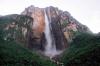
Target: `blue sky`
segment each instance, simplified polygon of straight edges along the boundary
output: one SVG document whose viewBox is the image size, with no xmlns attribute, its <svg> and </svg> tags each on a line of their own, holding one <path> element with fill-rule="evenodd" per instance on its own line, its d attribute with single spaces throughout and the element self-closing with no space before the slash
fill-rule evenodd
<svg viewBox="0 0 100 66">
<path fill-rule="evenodd" d="M 34 6 L 43 8 L 49 6 L 53 6 L 57 7 L 62 10 L 65 11 L 66 11 L 70 12 L 73 17 L 77 19 L 77 20 L 83 24 L 88 26 L 90 29 L 91 30 L 95 33 L 100 32 L 100 0 L 0 0 L 0 15 L 15 14 L 19 14 L 27 7 L 31 5 L 35 5 Z"/>
</svg>

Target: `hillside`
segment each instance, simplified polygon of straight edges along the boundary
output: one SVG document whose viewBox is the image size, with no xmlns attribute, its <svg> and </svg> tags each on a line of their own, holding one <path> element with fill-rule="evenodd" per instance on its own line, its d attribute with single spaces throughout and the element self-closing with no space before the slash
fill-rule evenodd
<svg viewBox="0 0 100 66">
<path fill-rule="evenodd" d="M 61 59 L 63 60 L 60 62 L 63 62 L 65 66 L 100 66 L 100 51 L 99 53 L 100 49 L 100 36 L 99 35 L 95 35 L 85 34 L 83 33 L 79 35 L 74 39 L 73 38 L 73 42 L 71 43 L 69 48 L 67 49 L 66 50 L 63 55 Z"/>
<path fill-rule="evenodd" d="M 40 57 L 40 56 L 33 52 L 32 52 L 18 44 L 14 41 L 13 40 L 9 41 L 4 41 L 6 40 L 1 39 L 2 35 L 2 31 L 0 31 L 0 66 L 57 66 L 55 64 L 50 61 Z"/>
<path fill-rule="evenodd" d="M 78 35 L 73 41 L 70 45 L 70 47 L 66 49 L 66 50 L 63 55 L 60 59 L 62 59 L 59 61 L 64 63 L 64 66 L 83 66 L 81 65 L 89 66 L 87 65 L 94 66 L 99 66 L 100 64 L 99 59 L 100 61 L 100 52 L 99 54 L 100 48 L 100 36 L 97 35 L 93 36 L 95 35 L 84 34 L 80 34 L 82 35 Z M 35 53 L 30 52 L 28 49 L 26 49 L 23 47 L 17 44 L 13 41 L 6 41 L 0 38 L 0 65 L 3 66 L 57 66 L 48 60 L 42 58 Z M 1 37 L 2 37 L 1 33 L 0 36 Z"/>
</svg>

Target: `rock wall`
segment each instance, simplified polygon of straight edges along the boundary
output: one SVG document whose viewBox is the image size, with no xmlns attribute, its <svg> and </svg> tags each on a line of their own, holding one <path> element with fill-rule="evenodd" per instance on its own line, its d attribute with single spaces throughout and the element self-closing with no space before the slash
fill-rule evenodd
<svg viewBox="0 0 100 66">
<path fill-rule="evenodd" d="M 34 20 L 33 23 L 33 27 L 32 25 L 33 32 L 32 30 L 34 37 L 35 37 L 39 39 L 38 41 L 41 42 L 41 38 L 42 39 L 44 35 L 43 36 L 45 25 L 44 19 L 45 19 L 44 15 L 44 11 L 45 9 L 50 23 L 52 35 L 53 35 L 57 50 L 58 49 L 62 49 L 67 47 L 68 46 L 68 42 L 71 42 L 73 38 L 74 38 L 78 31 L 79 32 L 89 32 L 89 29 L 85 26 L 80 23 L 75 19 L 73 18 L 69 12 L 60 10 L 58 8 L 50 6 L 50 7 L 45 8 L 41 8 L 35 7 L 32 5 L 30 6 L 23 11 L 22 14 L 23 15 L 31 16 Z M 46 45 L 44 45 L 45 43 L 44 39 L 42 42 L 44 42 L 39 44 L 42 44 L 44 46 Z"/>
<path fill-rule="evenodd" d="M 47 16 L 50 23 L 50 30 L 52 34 L 52 36 L 54 39 L 57 51 L 58 50 L 62 50 L 67 47 L 68 47 L 69 42 L 71 42 L 76 35 L 80 32 L 85 32 L 89 33 L 91 31 L 84 25 L 83 25 L 80 23 L 74 18 L 73 18 L 69 12 L 60 10 L 58 8 L 50 6 L 50 7 L 45 8 L 41 8 L 35 7 L 31 5 L 22 12 L 21 15 L 16 15 L 18 14 L 4 16 L 0 17 L 0 24 L 1 28 L 0 29 L 3 29 L 4 33 L 4 39 L 7 40 L 9 39 L 7 38 L 12 38 L 14 40 L 23 44 L 24 44 L 24 46 L 32 50 L 34 49 L 39 50 L 45 50 L 46 40 L 44 32 L 45 26 L 45 16 L 44 9 L 46 12 Z"/>
<path fill-rule="evenodd" d="M 44 19 L 45 21 L 44 13 L 44 9 L 46 11 L 50 24 L 52 36 L 54 37 L 54 42 L 55 40 L 56 47 L 58 50 L 63 49 L 67 46 L 67 39 L 65 39 L 64 34 L 63 34 L 60 22 L 60 18 L 59 15 L 58 10 L 51 6 L 51 7 L 44 8 L 40 8 L 32 6 L 31 6 L 27 8 L 26 9 L 23 13 L 22 11 L 22 15 L 27 15 L 32 16 L 31 17 L 34 19 L 32 28 L 33 30 L 33 36 L 41 40 L 39 40 L 40 44 L 42 44 L 44 47 L 45 45 L 44 46 L 45 42 L 43 39 L 44 34 L 43 36 L 45 24 Z M 29 15 L 29 14 L 31 11 L 31 14 Z M 42 42 L 44 43 L 41 43 Z"/>
</svg>

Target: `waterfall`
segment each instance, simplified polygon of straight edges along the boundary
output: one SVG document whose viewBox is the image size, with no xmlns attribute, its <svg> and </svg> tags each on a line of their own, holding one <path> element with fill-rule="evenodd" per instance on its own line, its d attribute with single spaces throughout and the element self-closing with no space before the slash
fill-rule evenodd
<svg viewBox="0 0 100 66">
<path fill-rule="evenodd" d="M 46 11 L 44 11 L 45 13 L 45 32 L 44 30 L 46 40 L 45 53 L 45 55 L 51 58 L 55 56 L 56 55 L 60 54 L 62 51 L 57 51 L 56 48 L 55 43 L 53 39 L 53 38 L 50 27 L 50 23 L 47 16 Z"/>
</svg>

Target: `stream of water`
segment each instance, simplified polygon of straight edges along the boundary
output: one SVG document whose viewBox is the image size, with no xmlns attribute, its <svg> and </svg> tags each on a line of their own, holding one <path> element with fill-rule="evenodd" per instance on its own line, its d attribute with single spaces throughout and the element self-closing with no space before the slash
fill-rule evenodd
<svg viewBox="0 0 100 66">
<path fill-rule="evenodd" d="M 59 55 L 62 51 L 57 51 L 56 48 L 55 43 L 53 39 L 53 38 L 50 27 L 50 23 L 47 16 L 46 11 L 44 11 L 45 13 L 45 32 L 44 30 L 46 40 L 45 53 L 45 55 L 51 58 L 55 56 L 55 55 Z"/>
</svg>

